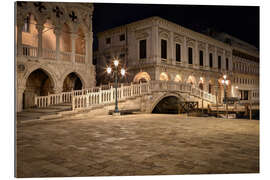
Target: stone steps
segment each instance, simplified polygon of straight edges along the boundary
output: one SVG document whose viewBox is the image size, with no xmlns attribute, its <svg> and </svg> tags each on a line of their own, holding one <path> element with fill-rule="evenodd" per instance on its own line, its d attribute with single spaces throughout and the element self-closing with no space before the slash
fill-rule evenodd
<svg viewBox="0 0 270 180">
<path fill-rule="evenodd" d="M 49 120 L 62 118 L 64 116 L 72 116 L 70 115 L 77 113 L 73 111 L 70 103 L 65 103 L 67 104 L 62 104 L 50 106 L 45 108 L 35 108 L 27 109 L 21 112 L 18 112 L 17 115 L 17 119 L 19 122 L 23 122 L 37 120 Z"/>
</svg>

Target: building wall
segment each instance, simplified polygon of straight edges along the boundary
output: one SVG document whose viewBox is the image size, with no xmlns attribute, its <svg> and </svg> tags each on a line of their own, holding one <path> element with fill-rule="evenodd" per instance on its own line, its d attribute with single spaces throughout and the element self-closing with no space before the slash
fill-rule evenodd
<svg viewBox="0 0 270 180">
<path fill-rule="evenodd" d="M 95 68 L 92 63 L 92 45 L 93 41 L 92 26 L 93 4 L 69 3 L 63 3 L 59 2 L 55 3 L 48 2 L 48 3 L 43 2 L 39 3 L 31 2 L 17 2 L 16 6 L 16 86 L 17 106 L 16 111 L 21 111 L 25 103 L 29 107 L 33 106 L 33 97 L 40 95 L 41 90 L 38 89 L 43 82 L 38 79 L 42 77 L 37 77 L 37 80 L 31 81 L 30 75 L 37 70 L 42 70 L 46 75 L 50 81 L 50 91 L 46 91 L 46 96 L 49 93 L 59 93 L 63 91 L 64 80 L 70 73 L 74 72 L 82 82 L 82 88 L 89 88 L 95 86 Z M 31 13 L 30 19 L 29 32 L 23 32 L 23 27 L 25 24 L 25 17 Z M 31 91 L 30 83 L 35 84 L 32 89 L 37 88 Z"/>
<path fill-rule="evenodd" d="M 160 78 L 170 80 L 179 80 L 187 82 L 192 77 L 195 86 L 199 86 L 201 83 L 204 90 L 208 91 L 210 85 L 212 88 L 211 93 L 215 93 L 215 88 L 214 87 L 219 85 L 218 80 L 223 76 L 221 75 L 226 74 L 230 80 L 232 73 L 232 50 L 230 46 L 217 40 L 190 30 L 178 25 L 158 17 L 150 18 L 112 29 L 106 31 L 98 34 L 99 47 L 96 53 L 97 63 L 98 68 L 104 70 L 112 58 L 118 56 L 127 48 L 127 59 L 124 60 L 120 58 L 127 65 L 128 73 L 126 80 L 129 82 L 133 81 L 135 76 L 142 72 L 147 72 L 151 78 L 151 80 L 160 80 Z M 146 59 L 139 59 L 139 41 L 146 38 L 147 42 L 147 55 Z M 167 41 L 167 59 L 161 59 L 161 40 L 163 39 Z M 181 44 L 181 62 L 176 62 L 175 47 L 176 43 Z M 193 47 L 193 64 L 188 64 L 188 47 Z M 125 44 L 119 41 L 119 34 L 126 33 L 127 35 Z M 203 66 L 199 66 L 199 50 L 203 51 Z M 209 55 L 210 51 L 213 55 L 213 68 L 209 67 Z M 97 79 L 106 83 L 103 78 L 106 74 L 99 73 Z M 222 60 L 221 69 L 218 69 L 218 56 L 221 56 Z M 217 90 L 221 96 L 224 96 L 223 87 L 222 87 Z M 111 37 L 111 44 L 106 46 L 106 38 Z M 227 71 L 225 60 L 227 57 L 229 61 L 229 68 Z M 229 86 L 229 90 L 228 93 L 231 94 L 231 89 Z"/>
</svg>

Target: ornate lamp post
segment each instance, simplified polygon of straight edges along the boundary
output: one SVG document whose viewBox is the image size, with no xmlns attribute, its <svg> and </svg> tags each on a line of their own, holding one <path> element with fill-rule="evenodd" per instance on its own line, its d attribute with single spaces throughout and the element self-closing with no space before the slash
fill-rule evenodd
<svg viewBox="0 0 270 180">
<path fill-rule="evenodd" d="M 118 74 L 119 60 L 115 59 L 113 62 L 114 68 L 109 67 L 108 66 L 106 70 L 108 75 L 113 74 L 113 75 L 115 79 L 115 108 L 114 112 L 115 114 L 119 114 L 118 103 L 118 96 L 117 92 L 118 84 Z M 120 72 L 122 76 L 124 76 L 126 72 L 124 68 L 121 68 Z"/>
<path fill-rule="evenodd" d="M 224 87 L 224 97 L 226 108 L 226 118 L 228 118 L 228 107 L 227 100 L 226 89 L 227 84 L 228 86 L 229 80 L 225 79 L 228 77 L 225 75 L 223 75 L 222 83 Z"/>
</svg>

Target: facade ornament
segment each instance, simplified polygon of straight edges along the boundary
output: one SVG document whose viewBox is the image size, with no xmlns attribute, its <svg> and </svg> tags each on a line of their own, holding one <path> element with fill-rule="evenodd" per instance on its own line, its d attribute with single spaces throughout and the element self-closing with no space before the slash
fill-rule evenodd
<svg viewBox="0 0 270 180">
<path fill-rule="evenodd" d="M 76 16 L 74 11 L 72 11 L 70 15 L 69 13 L 69 17 L 71 18 L 72 22 L 76 22 L 78 18 L 76 17 L 78 16 Z"/>
<path fill-rule="evenodd" d="M 35 1 L 34 6 L 39 9 L 38 10 L 41 14 L 42 12 L 42 11 L 47 9 L 43 4 L 43 2 L 36 2 Z"/>
<path fill-rule="evenodd" d="M 177 35 L 174 35 L 174 41 L 176 42 L 183 43 L 184 41 L 184 36 L 179 35 L 175 34 Z"/>
<path fill-rule="evenodd" d="M 56 17 L 58 17 L 59 18 L 62 14 L 63 16 L 63 13 L 57 5 L 53 10 L 54 14 L 55 12 Z"/>
</svg>

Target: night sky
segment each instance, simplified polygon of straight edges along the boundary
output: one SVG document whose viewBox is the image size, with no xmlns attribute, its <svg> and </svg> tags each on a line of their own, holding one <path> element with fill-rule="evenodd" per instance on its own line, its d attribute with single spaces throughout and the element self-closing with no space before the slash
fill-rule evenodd
<svg viewBox="0 0 270 180">
<path fill-rule="evenodd" d="M 259 7 L 249 6 L 212 6 L 178 5 L 165 5 L 143 4 L 128 4 L 94 3 L 93 25 L 94 39 L 94 51 L 97 46 L 96 33 L 115 27 L 153 16 L 158 16 L 190 29 L 200 32 L 207 28 L 211 28 L 219 32 L 225 32 L 249 43 L 259 48 Z"/>
</svg>

